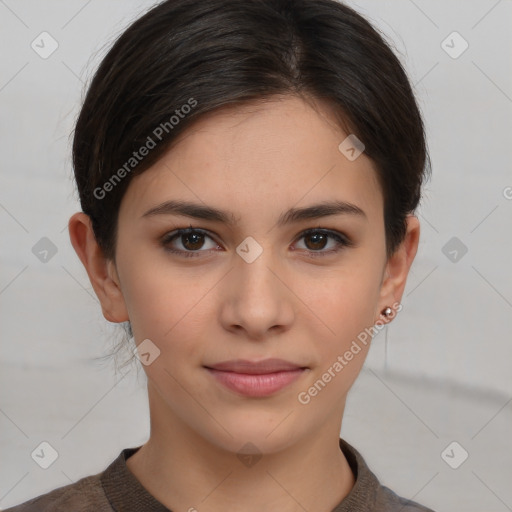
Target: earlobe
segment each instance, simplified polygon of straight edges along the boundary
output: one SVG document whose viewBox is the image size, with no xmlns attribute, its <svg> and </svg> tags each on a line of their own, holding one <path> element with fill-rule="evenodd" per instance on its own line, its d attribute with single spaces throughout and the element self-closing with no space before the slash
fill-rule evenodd
<svg viewBox="0 0 512 512">
<path fill-rule="evenodd" d="M 380 296 L 378 306 L 379 320 L 386 319 L 380 314 L 387 306 L 395 310 L 394 306 L 399 304 L 403 295 L 409 271 L 416 255 L 419 242 L 420 226 L 418 218 L 412 214 L 407 216 L 407 230 L 404 239 L 392 256 L 388 260 L 384 272 L 385 276 L 381 285 Z M 395 313 L 391 316 L 395 316 L 396 312 Z"/>
<path fill-rule="evenodd" d="M 101 304 L 103 315 L 108 321 L 118 323 L 129 320 L 123 295 L 119 283 L 114 263 L 105 257 L 95 238 L 90 217 L 81 211 L 71 217 L 68 224 L 68 228 L 71 242 L 78 256 L 86 270 L 94 290 Z"/>
</svg>

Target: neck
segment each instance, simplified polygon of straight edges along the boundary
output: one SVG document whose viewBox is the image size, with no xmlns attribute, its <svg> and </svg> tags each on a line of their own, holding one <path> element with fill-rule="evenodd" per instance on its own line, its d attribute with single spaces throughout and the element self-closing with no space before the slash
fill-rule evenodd
<svg viewBox="0 0 512 512">
<path fill-rule="evenodd" d="M 127 462 L 127 466 L 148 492 L 170 510 L 200 511 L 206 509 L 210 512 L 224 511 L 230 509 L 247 511 L 276 510 L 291 512 L 310 510 L 321 512 L 331 512 L 351 490 L 355 482 L 354 476 L 346 459 L 339 446 L 339 436 L 342 412 L 318 430 L 281 450 L 258 457 L 248 458 L 224 449 L 192 430 L 175 416 L 160 418 L 156 415 L 151 414 L 151 434 L 149 439 Z M 150 407 L 151 411 L 163 409 Z"/>
</svg>

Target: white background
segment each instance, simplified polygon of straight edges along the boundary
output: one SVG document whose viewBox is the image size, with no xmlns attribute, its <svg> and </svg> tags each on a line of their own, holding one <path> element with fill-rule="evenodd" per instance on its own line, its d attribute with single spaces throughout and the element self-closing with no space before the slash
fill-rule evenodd
<svg viewBox="0 0 512 512">
<path fill-rule="evenodd" d="M 512 273 L 509 268 L 512 256 L 512 58 L 512 2 L 508 0 L 395 0 L 348 2 L 377 25 L 395 46 L 414 84 L 427 127 L 433 172 L 418 213 L 422 228 L 419 250 L 411 271 L 399 316 L 375 339 L 362 374 L 350 394 L 341 435 L 360 450 L 381 481 L 400 494 L 441 511 L 512 510 L 512 371 Z M 149 435 L 144 375 L 131 368 L 116 372 L 113 364 L 100 359 L 120 337 L 120 330 L 105 321 L 83 268 L 69 243 L 66 220 L 79 209 L 70 162 L 70 135 L 85 85 L 113 38 L 153 2 L 133 1 L 65 1 L 0 0 L 0 229 L 0 332 L 1 336 L 0 415 L 2 462 L 0 469 L 0 506 L 4 508 L 104 469 L 122 448 L 141 445 Z M 60 455 L 54 464 L 44 471 L 29 456 L 42 441 L 48 441 Z M 45 30 L 59 43 L 56 51 L 44 60 L 31 47 L 31 42 Z M 458 469 L 450 468 L 440 454 L 454 440 L 470 455 Z M 456 59 L 447 54 L 441 43 L 456 30 L 470 46 Z M 42 237 L 50 238 L 58 252 L 45 264 L 31 250 Z M 455 236 L 468 250 L 454 263 L 442 249 Z M 456 53 L 464 42 L 452 35 L 446 41 Z M 454 459 L 464 452 L 455 448 Z"/>
</svg>

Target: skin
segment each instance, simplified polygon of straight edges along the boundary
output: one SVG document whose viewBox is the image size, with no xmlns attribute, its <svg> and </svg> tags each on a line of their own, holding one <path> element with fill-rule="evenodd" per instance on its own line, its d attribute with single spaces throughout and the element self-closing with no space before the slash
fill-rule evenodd
<svg viewBox="0 0 512 512">
<path fill-rule="evenodd" d="M 147 373 L 151 423 L 150 439 L 127 462 L 128 467 L 149 492 L 171 510 L 232 510 L 331 511 L 352 489 L 355 479 L 338 443 L 347 393 L 361 370 L 369 347 L 369 343 L 306 405 L 297 400 L 298 393 L 308 390 L 347 349 L 363 329 L 383 320 L 381 310 L 400 301 L 419 242 L 419 220 L 410 214 L 405 240 L 390 259 L 386 260 L 382 194 L 372 162 L 365 154 L 350 162 L 337 148 L 347 136 L 324 104 L 287 96 L 246 107 L 227 108 L 202 118 L 184 133 L 158 163 L 132 179 L 120 206 L 115 261 L 105 259 L 95 240 L 88 216 L 77 212 L 68 222 L 72 244 L 86 269 L 107 320 L 114 323 L 130 320 L 137 344 L 149 338 L 161 354 L 143 370 Z M 237 358 L 259 360 L 275 356 L 309 368 L 296 381 L 267 398 L 248 398 L 224 388 L 203 366 Z M 145 212 L 170 199 L 191 201 L 231 212 L 237 223 L 232 226 L 220 222 L 166 214 L 143 216 Z M 278 226 L 276 221 L 284 211 L 332 200 L 348 201 L 362 209 L 366 215 L 340 214 Z M 191 226 L 209 232 L 203 238 L 176 237 L 166 248 L 196 253 L 194 258 L 168 252 L 160 240 L 165 234 Z M 337 248 L 336 239 L 300 235 L 308 228 L 335 230 L 352 240 L 354 246 Z M 235 250 L 250 235 L 264 251 L 254 262 L 248 264 Z M 242 463 L 236 454 L 250 441 L 262 457 L 250 467 Z"/>
</svg>

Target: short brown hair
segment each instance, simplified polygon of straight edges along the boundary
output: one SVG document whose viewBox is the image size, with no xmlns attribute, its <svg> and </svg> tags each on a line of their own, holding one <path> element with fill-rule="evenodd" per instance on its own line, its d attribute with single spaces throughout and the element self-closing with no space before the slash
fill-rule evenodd
<svg viewBox="0 0 512 512">
<path fill-rule="evenodd" d="M 102 61 L 90 85 L 76 124 L 73 143 L 73 164 L 82 210 L 91 217 L 95 236 L 106 257 L 114 260 L 118 211 L 122 197 L 132 177 L 146 170 L 163 155 L 180 133 L 202 116 L 224 106 L 248 103 L 285 93 L 325 100 L 337 115 L 343 128 L 347 127 L 365 144 L 365 154 L 375 162 L 383 195 L 387 255 L 391 255 L 403 239 L 406 231 L 406 216 L 418 206 L 423 178 L 431 171 L 422 118 L 406 73 L 390 46 L 373 26 L 354 10 L 336 0 L 167 0 L 155 6 L 125 30 Z M 127 166 L 135 151 L 144 146 L 160 125 L 160 140 L 144 158 Z M 193 99 L 194 106 L 174 124 L 170 119 Z"/>
</svg>

